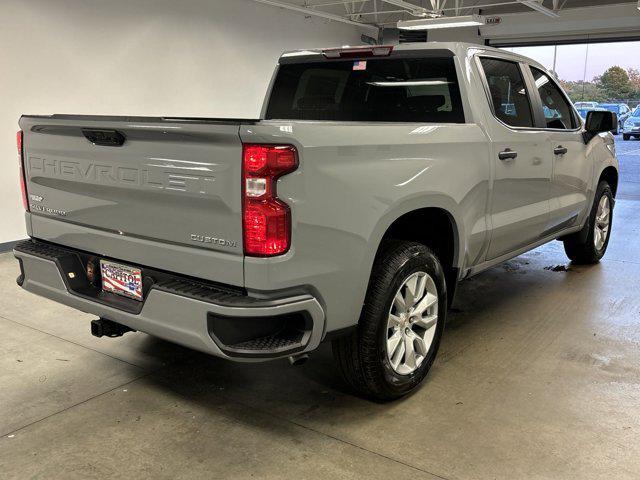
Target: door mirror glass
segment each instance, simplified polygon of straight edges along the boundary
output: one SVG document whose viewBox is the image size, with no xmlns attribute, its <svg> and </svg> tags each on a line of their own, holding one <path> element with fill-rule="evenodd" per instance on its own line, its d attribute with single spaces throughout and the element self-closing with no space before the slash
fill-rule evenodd
<svg viewBox="0 0 640 480">
<path fill-rule="evenodd" d="M 588 111 L 586 119 L 586 132 L 593 134 L 597 134 L 603 132 L 616 131 L 618 122 L 616 113 L 608 111 Z"/>
</svg>

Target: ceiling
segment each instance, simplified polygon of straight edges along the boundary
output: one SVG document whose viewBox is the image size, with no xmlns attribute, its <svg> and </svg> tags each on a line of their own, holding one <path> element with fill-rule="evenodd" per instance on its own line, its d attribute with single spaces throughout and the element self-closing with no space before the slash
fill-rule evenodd
<svg viewBox="0 0 640 480">
<path fill-rule="evenodd" d="M 418 18 L 411 14 L 411 6 L 433 11 L 438 11 L 447 16 L 464 15 L 479 13 L 486 15 L 498 15 L 502 14 L 532 11 L 530 8 L 515 0 L 256 0 L 256 1 L 273 5 L 282 4 L 288 4 L 299 10 L 300 7 L 323 14 L 335 15 L 347 21 L 384 26 L 394 25 L 398 20 L 406 20 Z M 558 11 L 577 8 L 628 3 L 637 3 L 639 0 L 537 0 L 546 7 Z"/>
</svg>

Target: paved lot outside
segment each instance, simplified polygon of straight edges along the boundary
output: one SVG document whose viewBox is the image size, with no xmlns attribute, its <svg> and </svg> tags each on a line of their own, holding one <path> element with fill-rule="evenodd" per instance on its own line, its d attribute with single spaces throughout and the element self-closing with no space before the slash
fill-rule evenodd
<svg viewBox="0 0 640 480">
<path fill-rule="evenodd" d="M 626 141 L 622 140 L 622 135 L 616 136 L 616 148 L 618 157 L 620 164 L 620 185 L 618 197 L 622 199 L 629 199 L 640 200 L 640 139 L 633 139 Z"/>
</svg>

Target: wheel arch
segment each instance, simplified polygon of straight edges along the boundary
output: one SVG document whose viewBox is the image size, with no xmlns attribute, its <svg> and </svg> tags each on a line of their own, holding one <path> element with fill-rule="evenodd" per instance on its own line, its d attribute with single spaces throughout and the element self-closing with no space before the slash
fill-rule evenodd
<svg viewBox="0 0 640 480">
<path fill-rule="evenodd" d="M 377 240 L 375 244 L 375 251 L 370 263 L 369 275 L 376 259 L 384 249 L 385 243 L 389 240 L 397 240 L 416 241 L 425 245 L 434 251 L 439 258 L 446 272 L 447 280 L 447 287 L 450 293 L 448 300 L 452 301 L 459 274 L 464 248 L 464 235 L 463 226 L 455 213 L 455 203 L 442 199 L 429 199 L 431 201 L 409 202 L 385 216 L 383 221 L 378 225 Z"/>
<path fill-rule="evenodd" d="M 459 235 L 455 219 L 449 211 L 439 207 L 425 207 L 418 209 L 412 210 L 401 215 L 390 224 L 382 237 L 378 247 L 378 253 L 387 240 L 397 240 L 416 241 L 429 247 L 436 253 L 445 268 L 456 268 L 459 256 L 458 246 L 459 242 Z"/>
<path fill-rule="evenodd" d="M 618 187 L 619 175 L 617 168 L 611 165 L 610 165 L 602 170 L 598 179 L 598 184 L 603 180 L 607 182 L 611 188 L 614 198 L 616 197 Z"/>
</svg>

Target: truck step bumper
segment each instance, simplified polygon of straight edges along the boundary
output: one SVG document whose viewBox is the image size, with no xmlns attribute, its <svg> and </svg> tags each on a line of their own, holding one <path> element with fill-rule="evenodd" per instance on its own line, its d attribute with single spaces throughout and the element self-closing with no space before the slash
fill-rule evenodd
<svg viewBox="0 0 640 480">
<path fill-rule="evenodd" d="M 241 290 L 201 282 L 185 277 L 142 267 L 143 275 L 152 275 L 156 280 L 145 292 L 144 301 L 140 302 L 104 292 L 90 284 L 85 273 L 87 259 L 97 256 L 45 242 L 30 240 L 17 244 L 13 253 L 20 263 L 21 273 L 16 282 L 25 290 L 94 315 L 184 346 L 220 357 L 238 361 L 256 361 L 285 357 L 315 350 L 321 342 L 324 333 L 325 315 L 322 306 L 314 296 L 306 293 L 267 295 L 263 299 L 249 296 Z"/>
</svg>

